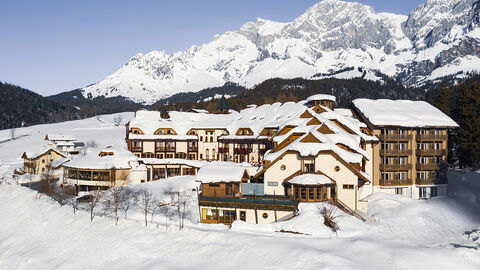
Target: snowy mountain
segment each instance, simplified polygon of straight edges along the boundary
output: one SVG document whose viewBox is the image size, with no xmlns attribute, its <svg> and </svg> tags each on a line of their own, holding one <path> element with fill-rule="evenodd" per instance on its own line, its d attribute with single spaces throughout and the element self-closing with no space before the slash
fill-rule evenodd
<svg viewBox="0 0 480 270">
<path fill-rule="evenodd" d="M 325 0 L 316 4 L 292 22 L 282 23 L 262 19 L 244 24 L 239 30 L 216 35 L 210 43 L 192 47 L 186 51 L 170 54 L 160 51 L 153 51 L 145 55 L 139 54 L 130 59 L 123 67 L 100 82 L 83 89 L 83 96 L 90 98 L 101 96 L 110 97 L 122 96 L 137 102 L 149 104 L 180 92 L 198 91 L 205 88 L 220 86 L 228 82 L 233 82 L 249 88 L 271 77 L 319 79 L 315 74 L 326 74 L 350 67 L 361 67 L 373 74 L 375 70 L 395 78 L 407 85 L 419 85 L 447 75 L 480 70 L 480 31 L 478 26 L 480 21 L 480 2 L 472 0 L 430 0 L 413 11 L 407 16 L 375 12 L 372 7 L 357 3 L 334 0 Z M 365 79 L 376 79 L 375 75 Z"/>
</svg>

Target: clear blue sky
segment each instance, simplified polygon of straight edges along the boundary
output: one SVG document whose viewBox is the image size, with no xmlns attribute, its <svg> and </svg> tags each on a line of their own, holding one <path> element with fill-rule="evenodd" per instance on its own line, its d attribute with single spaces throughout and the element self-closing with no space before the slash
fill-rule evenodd
<svg viewBox="0 0 480 270">
<path fill-rule="evenodd" d="M 169 53 L 186 49 L 193 45 L 199 45 L 210 41 L 214 34 L 237 29 L 246 22 L 255 20 L 259 17 L 272 20 L 285 22 L 293 20 L 318 1 L 308 0 L 170 0 L 166 1 L 140 0 L 84 0 L 80 1 L 66 0 L 51 1 L 47 0 L 0 0 L 0 81 L 13 83 L 45 95 L 49 95 L 86 86 L 101 80 L 119 68 L 131 57 L 139 52 L 146 53 L 152 50 L 163 50 Z M 388 1 L 384 0 L 358 0 L 358 2 L 373 6 L 376 11 L 406 14 L 426 0 Z"/>
</svg>

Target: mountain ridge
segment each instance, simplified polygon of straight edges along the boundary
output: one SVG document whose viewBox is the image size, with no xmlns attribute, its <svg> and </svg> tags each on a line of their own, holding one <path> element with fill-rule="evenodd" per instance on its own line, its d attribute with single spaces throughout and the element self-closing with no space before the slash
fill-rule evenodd
<svg viewBox="0 0 480 270">
<path fill-rule="evenodd" d="M 430 0 L 413 10 L 408 16 L 375 12 L 373 8 L 359 3 L 334 0 L 324 0 L 307 9 L 302 15 L 290 22 L 277 22 L 259 18 L 255 21 L 245 23 L 237 30 L 214 36 L 211 42 L 191 47 L 185 51 L 168 54 L 162 51 L 153 51 L 146 54 L 137 54 L 118 70 L 102 81 L 82 89 L 82 94 L 88 98 L 121 96 L 135 102 L 149 105 L 178 93 L 194 91 L 221 86 L 229 82 L 250 88 L 268 79 L 275 78 L 291 79 L 296 78 L 314 79 L 314 74 L 334 72 L 351 66 L 380 71 L 407 86 L 420 86 L 445 76 L 457 74 L 461 71 L 480 71 L 480 30 L 478 26 L 480 9 L 478 0 Z"/>
</svg>

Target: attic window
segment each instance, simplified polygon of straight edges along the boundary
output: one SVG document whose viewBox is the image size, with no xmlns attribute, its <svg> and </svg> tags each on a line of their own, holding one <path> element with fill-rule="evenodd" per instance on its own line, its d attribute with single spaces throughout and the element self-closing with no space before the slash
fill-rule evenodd
<svg viewBox="0 0 480 270">
<path fill-rule="evenodd" d="M 268 218 L 268 213 L 263 213 L 262 216 L 265 220 L 266 219 Z"/>
<path fill-rule="evenodd" d="M 283 171 L 286 169 L 286 165 L 281 165 L 280 169 Z"/>
<path fill-rule="evenodd" d="M 335 172 L 339 172 L 340 171 L 340 167 L 339 166 L 335 166 L 334 169 Z"/>
</svg>

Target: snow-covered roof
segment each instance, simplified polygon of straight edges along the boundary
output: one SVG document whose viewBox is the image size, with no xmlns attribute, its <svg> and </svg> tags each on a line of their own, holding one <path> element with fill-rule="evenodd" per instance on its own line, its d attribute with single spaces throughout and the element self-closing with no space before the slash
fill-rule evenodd
<svg viewBox="0 0 480 270">
<path fill-rule="evenodd" d="M 232 110 L 230 114 L 214 114 L 172 111 L 169 112 L 170 119 L 161 119 L 158 111 L 151 112 L 143 110 L 136 112 L 136 116 L 129 124 L 129 128 L 138 128 L 145 134 L 129 134 L 130 138 L 151 138 L 151 136 L 159 136 L 155 139 L 165 138 L 169 135 L 153 135 L 158 128 L 172 128 L 179 135 L 171 135 L 174 139 L 186 139 L 191 137 L 182 137 L 191 129 L 223 129 L 227 130 L 229 134 L 234 135 L 239 128 L 250 128 L 256 137 L 266 127 L 271 127 L 273 128 L 282 126 L 287 122 L 296 118 L 305 111 L 305 100 L 297 103 L 293 102 L 268 104 L 257 106 L 252 106 L 238 112 Z"/>
<path fill-rule="evenodd" d="M 27 151 L 21 156 L 29 159 L 34 159 L 50 151 L 53 151 L 64 157 L 67 155 L 51 147 L 47 146 L 43 146 L 35 150 L 31 151 Z"/>
<path fill-rule="evenodd" d="M 50 141 L 76 141 L 77 139 L 76 137 L 68 135 L 58 134 L 47 134 L 45 139 L 49 140 Z"/>
<path fill-rule="evenodd" d="M 325 94 L 317 94 L 312 96 L 311 96 L 307 98 L 307 101 L 325 100 L 329 100 L 335 102 L 336 102 L 336 97 L 331 95 Z"/>
<path fill-rule="evenodd" d="M 324 175 L 318 174 L 303 174 L 294 177 L 287 182 L 291 184 L 302 185 L 320 185 L 333 184 L 333 183 L 330 178 Z"/>
<path fill-rule="evenodd" d="M 74 146 L 74 143 L 70 141 L 60 141 L 54 144 L 57 146 Z"/>
<path fill-rule="evenodd" d="M 203 183 L 231 182 L 241 182 L 243 176 L 245 172 L 245 168 L 240 164 L 235 163 L 231 162 L 209 162 L 201 167 L 196 176 L 196 181 Z"/>
<path fill-rule="evenodd" d="M 370 123 L 376 126 L 390 126 L 413 127 L 458 127 L 458 124 L 438 109 L 430 104 L 424 101 L 396 100 L 378 99 L 380 100 L 360 99 L 353 100 L 353 105 L 367 118 Z"/>
<path fill-rule="evenodd" d="M 63 164 L 71 160 L 72 159 L 68 158 L 61 157 L 56 159 L 50 163 L 50 166 L 55 169 L 59 167 Z"/>
<path fill-rule="evenodd" d="M 126 144 L 122 139 L 113 145 L 109 145 L 101 149 L 88 149 L 87 154 L 85 155 L 81 155 L 63 164 L 64 167 L 82 169 L 131 169 L 131 162 L 139 160 L 136 156 L 127 149 Z M 100 152 L 112 152 L 114 155 L 99 156 Z"/>
</svg>

